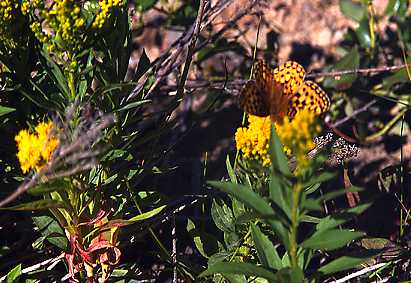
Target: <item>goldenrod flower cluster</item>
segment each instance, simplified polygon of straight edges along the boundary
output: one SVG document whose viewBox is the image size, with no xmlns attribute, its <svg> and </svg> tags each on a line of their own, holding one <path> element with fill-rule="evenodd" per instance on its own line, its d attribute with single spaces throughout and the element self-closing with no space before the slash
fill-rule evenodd
<svg viewBox="0 0 411 283">
<path fill-rule="evenodd" d="M 314 148 L 313 138 L 322 130 L 315 120 L 315 113 L 308 111 L 299 111 L 292 120 L 286 116 L 281 123 L 275 123 L 275 128 L 280 140 L 284 144 L 284 149 L 287 155 L 292 154 L 296 156 L 299 168 L 307 165 L 308 159 L 306 154 L 310 149 Z M 257 160 L 264 166 L 270 165 L 269 146 L 271 123 L 270 117 L 260 117 L 248 115 L 248 127 L 242 127 L 238 128 L 235 135 L 236 147 L 242 153 L 244 158 Z"/>
<path fill-rule="evenodd" d="M 36 17 L 30 26 L 38 40 L 44 43 L 49 43 L 49 51 L 67 51 L 69 56 L 73 53 L 79 50 L 83 42 L 85 24 L 86 22 L 81 13 L 81 2 L 72 0 L 55 0 L 48 3 L 36 0 L 26 0 L 22 5 L 22 9 L 23 13 L 27 13 L 31 11 L 36 15 L 41 17 Z"/>
<path fill-rule="evenodd" d="M 101 29 L 109 17 L 111 13 L 112 10 L 117 7 L 121 7 L 124 4 L 122 0 L 100 0 L 99 3 L 100 10 L 93 22 L 92 27 Z"/>
<path fill-rule="evenodd" d="M 32 133 L 25 129 L 20 131 L 15 138 L 17 145 L 18 151 L 17 156 L 19 160 L 21 168 L 24 174 L 30 170 L 30 169 L 34 169 L 36 172 L 40 171 L 43 166 L 50 160 L 53 153 L 59 144 L 59 140 L 54 136 L 52 135 L 53 123 L 51 122 L 40 122 L 35 128 L 34 132 Z"/>
<path fill-rule="evenodd" d="M 303 110 L 298 112 L 292 120 L 287 117 L 286 116 L 281 124 L 277 126 L 277 133 L 282 143 L 290 149 L 292 153 L 296 156 L 298 167 L 299 169 L 308 167 L 309 159 L 306 153 L 315 147 L 314 138 L 316 136 L 321 132 L 321 127 L 316 121 L 316 116 L 315 112 L 308 110 Z"/>
<path fill-rule="evenodd" d="M 18 1 L 12 0 L 0 0 L 0 41 L 3 46 L 7 48 L 12 49 L 16 47 L 16 43 L 13 38 L 13 34 L 12 29 L 14 25 L 13 23 L 16 17 L 16 12 L 19 6 Z"/>
<path fill-rule="evenodd" d="M 248 127 L 241 127 L 237 129 L 235 136 L 236 146 L 238 150 L 242 152 L 244 158 L 248 159 L 253 159 L 259 161 L 263 166 L 267 166 L 270 164 L 269 147 L 270 132 L 271 122 L 270 117 L 260 117 L 249 115 L 248 118 Z"/>
</svg>

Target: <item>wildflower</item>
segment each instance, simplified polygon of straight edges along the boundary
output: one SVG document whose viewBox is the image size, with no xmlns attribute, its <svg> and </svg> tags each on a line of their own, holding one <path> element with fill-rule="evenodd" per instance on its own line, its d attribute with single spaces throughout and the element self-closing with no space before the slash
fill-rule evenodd
<svg viewBox="0 0 411 283">
<path fill-rule="evenodd" d="M 112 10 L 117 7 L 121 7 L 124 4 L 122 0 L 100 0 L 99 3 L 100 10 L 95 19 L 92 25 L 93 28 L 97 28 L 101 29 L 109 17 L 111 13 Z"/>
<path fill-rule="evenodd" d="M 296 156 L 297 162 L 299 168 L 304 168 L 308 165 L 309 161 L 307 154 L 307 152 L 315 147 L 314 137 L 320 133 L 321 129 L 320 125 L 316 123 L 316 114 L 309 110 L 303 110 L 298 112 L 292 120 L 288 117 L 284 117 L 282 123 L 277 125 L 277 132 L 279 137 L 283 144 L 290 148 L 291 152 Z"/>
<path fill-rule="evenodd" d="M 9 49 L 14 49 L 17 45 L 16 40 L 15 42 L 14 35 L 15 31 L 13 30 L 15 27 L 14 21 L 17 19 L 18 1 L 10 0 L 0 0 L 0 39 L 1 45 Z"/>
<path fill-rule="evenodd" d="M 292 154 L 296 156 L 299 167 L 303 167 L 307 166 L 309 161 L 306 153 L 315 146 L 313 139 L 321 130 L 320 126 L 315 123 L 315 113 L 305 110 L 298 112 L 292 121 L 289 117 L 284 117 L 282 121 L 274 125 L 277 133 L 284 146 L 285 153 L 289 156 Z M 260 117 L 248 115 L 248 127 L 242 127 L 238 128 L 235 137 L 237 149 L 242 152 L 244 158 L 260 161 L 263 166 L 267 166 L 270 164 L 269 147 L 270 132 L 271 122 L 270 117 Z"/>
<path fill-rule="evenodd" d="M 270 164 L 269 147 L 270 132 L 271 122 L 270 117 L 260 117 L 249 115 L 248 118 L 249 127 L 241 127 L 237 129 L 235 136 L 236 145 L 238 150 L 242 152 L 244 158 L 249 158 L 254 159 L 261 162 L 263 166 L 267 166 Z"/>
<path fill-rule="evenodd" d="M 27 173 L 30 169 L 34 169 L 37 173 L 51 158 L 53 153 L 59 144 L 58 139 L 52 135 L 53 123 L 51 122 L 40 122 L 35 128 L 33 134 L 26 130 L 21 130 L 15 138 L 17 144 L 18 150 L 17 158 L 18 157 L 23 173 Z"/>
</svg>

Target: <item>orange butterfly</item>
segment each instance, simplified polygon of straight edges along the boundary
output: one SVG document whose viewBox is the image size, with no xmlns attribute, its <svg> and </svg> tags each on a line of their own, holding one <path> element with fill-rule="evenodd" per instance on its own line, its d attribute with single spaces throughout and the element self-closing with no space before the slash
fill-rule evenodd
<svg viewBox="0 0 411 283">
<path fill-rule="evenodd" d="M 254 79 L 247 82 L 240 93 L 239 102 L 244 111 L 252 115 L 264 117 L 270 115 L 273 121 L 281 121 L 286 114 L 292 119 L 297 112 L 303 109 L 308 109 L 319 115 L 327 111 L 330 106 L 330 101 L 326 93 L 314 82 L 309 80 L 305 81 L 305 70 L 301 65 L 293 61 L 289 61 L 281 65 L 274 69 L 270 68 L 264 61 L 260 60 L 254 65 Z"/>
</svg>

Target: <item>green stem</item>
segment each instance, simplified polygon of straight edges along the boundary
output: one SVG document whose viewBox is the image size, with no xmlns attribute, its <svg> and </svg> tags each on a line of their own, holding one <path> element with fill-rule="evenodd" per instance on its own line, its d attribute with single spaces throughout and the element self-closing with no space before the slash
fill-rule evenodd
<svg viewBox="0 0 411 283">
<path fill-rule="evenodd" d="M 292 268 L 296 268 L 298 266 L 297 251 L 298 246 L 297 242 L 298 230 L 299 221 L 298 212 L 300 199 L 302 188 L 301 184 L 299 183 L 298 183 L 294 186 L 293 191 L 292 200 L 291 220 L 290 243 L 290 247 L 289 256 Z"/>
<path fill-rule="evenodd" d="M 68 82 L 70 93 L 70 97 L 73 102 L 76 96 L 76 89 L 75 84 L 74 73 L 70 71 L 68 74 Z"/>
<path fill-rule="evenodd" d="M 377 132 L 367 137 L 366 137 L 365 141 L 368 142 L 372 141 L 381 136 L 389 132 L 395 125 L 403 116 L 407 111 L 408 110 L 407 108 L 403 108 L 399 113 L 384 126 L 384 128 Z"/>
</svg>

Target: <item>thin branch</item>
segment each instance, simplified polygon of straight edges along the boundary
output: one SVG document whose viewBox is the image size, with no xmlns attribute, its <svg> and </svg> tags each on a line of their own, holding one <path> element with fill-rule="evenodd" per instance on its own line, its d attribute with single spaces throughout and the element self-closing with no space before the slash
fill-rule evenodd
<svg viewBox="0 0 411 283">
<path fill-rule="evenodd" d="M 338 121 L 337 121 L 330 126 L 332 128 L 336 128 L 340 126 L 345 123 L 351 119 L 355 117 L 359 114 L 365 111 L 377 102 L 377 99 L 374 99 L 372 100 L 360 108 L 354 111 L 348 116 L 345 117 Z"/>
<path fill-rule="evenodd" d="M 61 254 L 61 255 L 55 258 L 48 259 L 41 262 L 25 268 L 21 270 L 21 274 L 26 274 L 34 271 L 47 266 L 46 270 L 50 270 L 58 263 L 64 258 L 64 254 Z M 6 274 L 5 276 L 4 276 L 0 278 L 0 282 L 4 282 L 7 276 Z"/>
<path fill-rule="evenodd" d="M 381 263 L 379 263 L 375 265 L 367 267 L 351 274 L 337 280 L 330 282 L 337 283 L 342 283 L 347 282 L 352 279 L 368 273 L 369 272 L 376 270 L 388 264 L 385 262 Z M 393 262 L 396 263 L 400 260 Z"/>
<path fill-rule="evenodd" d="M 189 45 L 188 48 L 186 60 L 184 66 L 183 72 L 179 82 L 176 96 L 181 97 L 183 93 L 184 89 L 185 82 L 187 78 L 195 48 L 197 40 L 199 35 L 201 23 L 204 15 L 205 1 L 206 0 L 200 0 L 200 3 L 198 12 L 192 37 Z"/>
<path fill-rule="evenodd" d="M 411 67 L 411 64 L 400 64 L 402 65 L 392 66 L 383 66 L 374 68 L 360 69 L 347 70 L 337 71 L 323 72 L 315 73 L 311 73 L 306 75 L 306 78 L 325 77 L 336 77 L 344 75 L 353 74 L 366 74 L 373 73 L 388 72 L 402 69 L 407 67 Z"/>
</svg>

